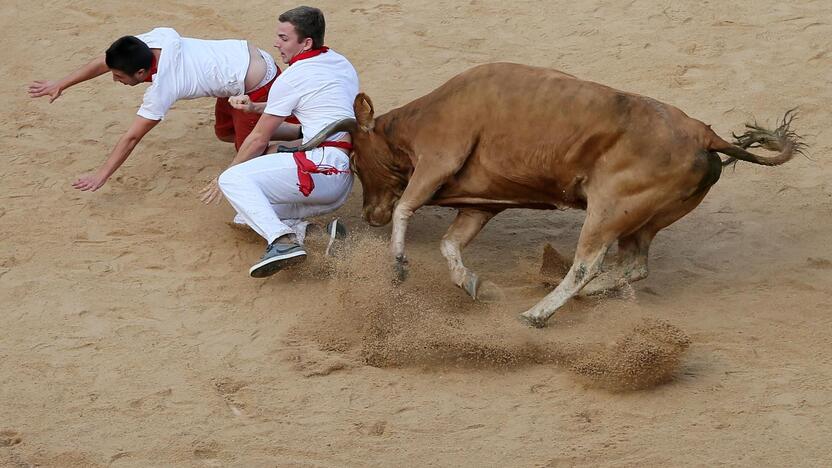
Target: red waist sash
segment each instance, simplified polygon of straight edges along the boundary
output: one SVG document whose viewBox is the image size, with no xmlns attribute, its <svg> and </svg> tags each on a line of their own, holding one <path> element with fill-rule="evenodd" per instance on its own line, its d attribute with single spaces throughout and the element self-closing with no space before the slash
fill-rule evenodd
<svg viewBox="0 0 832 468">
<path fill-rule="evenodd" d="M 349 173 L 349 170 L 340 170 L 333 166 L 324 164 L 316 164 L 306 158 L 306 152 L 294 152 L 293 155 L 297 167 L 298 179 L 298 186 L 300 191 L 304 196 L 308 197 L 314 189 L 315 185 L 312 176 L 314 174 L 334 175 L 344 173 Z M 342 141 L 325 141 L 318 146 L 321 147 L 333 147 L 343 149 L 350 151 L 353 147 L 350 142 Z"/>
</svg>

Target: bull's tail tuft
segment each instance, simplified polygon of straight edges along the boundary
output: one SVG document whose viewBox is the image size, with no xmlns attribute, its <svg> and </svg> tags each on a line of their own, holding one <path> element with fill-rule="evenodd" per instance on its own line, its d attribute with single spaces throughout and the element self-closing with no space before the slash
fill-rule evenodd
<svg viewBox="0 0 832 468">
<path fill-rule="evenodd" d="M 733 144 L 728 143 L 720 138 L 713 144 L 712 150 L 730 156 L 721 165 L 728 165 L 740 160 L 762 165 L 773 166 L 782 164 L 793 158 L 795 154 L 804 154 L 806 146 L 802 139 L 790 126 L 797 114 L 795 109 L 788 110 L 776 129 L 772 131 L 755 124 L 746 124 L 747 131 L 740 135 L 732 134 L 735 140 Z M 778 156 L 770 157 L 761 157 L 747 151 L 746 148 L 763 148 L 767 150 L 779 152 Z"/>
</svg>

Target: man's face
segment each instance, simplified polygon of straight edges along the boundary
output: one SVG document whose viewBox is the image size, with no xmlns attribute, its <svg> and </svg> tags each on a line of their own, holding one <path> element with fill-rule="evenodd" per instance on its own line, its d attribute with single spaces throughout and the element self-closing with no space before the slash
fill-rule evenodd
<svg viewBox="0 0 832 468">
<path fill-rule="evenodd" d="M 312 39 L 308 37 L 298 42 L 298 36 L 296 31 L 294 25 L 288 22 L 279 22 L 277 28 L 276 37 L 274 46 L 279 50 L 283 63 L 287 64 L 297 55 L 312 48 Z"/>
<path fill-rule="evenodd" d="M 131 75 L 123 71 L 115 69 L 111 69 L 113 80 L 129 86 L 134 86 L 145 81 L 148 71 L 141 69 L 134 74 Z"/>
</svg>

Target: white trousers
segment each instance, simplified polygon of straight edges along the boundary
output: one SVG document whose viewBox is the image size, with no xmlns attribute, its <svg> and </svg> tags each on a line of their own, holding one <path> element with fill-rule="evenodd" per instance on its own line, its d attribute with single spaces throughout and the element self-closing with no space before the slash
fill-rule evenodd
<svg viewBox="0 0 832 468">
<path fill-rule="evenodd" d="M 291 153 L 277 153 L 261 156 L 230 168 L 220 175 L 218 181 L 220 189 L 241 218 L 269 243 L 286 234 L 296 234 L 301 242 L 307 223 L 301 222 L 304 218 L 328 213 L 334 211 L 345 203 L 350 193 L 353 182 L 352 174 L 338 174 L 334 175 L 312 174 L 315 188 L 307 198 L 298 189 L 297 166 Z M 317 164 L 329 165 L 344 171 L 349 170 L 349 157 L 337 148 L 326 147 L 314 149 L 306 153 L 307 159 Z"/>
</svg>

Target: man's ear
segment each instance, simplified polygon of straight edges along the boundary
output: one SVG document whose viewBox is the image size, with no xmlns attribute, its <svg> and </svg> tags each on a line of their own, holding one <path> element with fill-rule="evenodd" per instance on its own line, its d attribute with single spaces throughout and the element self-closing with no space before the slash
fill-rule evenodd
<svg viewBox="0 0 832 468">
<path fill-rule="evenodd" d="M 305 51 L 312 50 L 314 47 L 314 41 L 310 38 L 305 38 L 303 41 L 303 48 Z"/>
<path fill-rule="evenodd" d="M 354 110 L 359 128 L 364 131 L 369 131 L 373 129 L 374 123 L 374 108 L 371 99 L 364 93 L 359 93 L 354 100 Z"/>
</svg>

